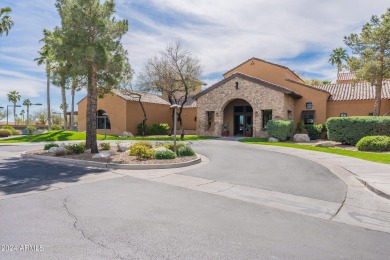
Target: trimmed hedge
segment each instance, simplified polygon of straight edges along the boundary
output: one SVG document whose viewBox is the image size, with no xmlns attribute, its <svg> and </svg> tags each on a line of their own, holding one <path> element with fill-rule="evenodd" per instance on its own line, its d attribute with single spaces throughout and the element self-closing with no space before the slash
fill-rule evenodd
<svg viewBox="0 0 390 260">
<path fill-rule="evenodd" d="M 390 149 L 390 137 L 388 136 L 368 136 L 361 139 L 360 139 L 356 145 L 356 148 L 360 151 L 389 151 Z"/>
<path fill-rule="evenodd" d="M 280 139 L 278 140 L 284 141 L 288 139 L 292 135 L 294 128 L 294 126 L 293 121 L 289 120 L 269 120 L 266 125 L 266 130 L 271 137 L 274 137 Z"/>
<path fill-rule="evenodd" d="M 328 139 L 334 141 L 341 142 L 345 144 L 356 145 L 359 140 L 366 136 L 383 135 L 390 136 L 390 117 L 383 117 L 363 116 L 361 117 L 339 117 L 329 118 L 326 123 Z"/>
<path fill-rule="evenodd" d="M 44 150 L 48 150 L 53 147 L 59 147 L 59 145 L 54 143 L 49 143 L 44 145 Z"/>
<path fill-rule="evenodd" d="M 154 155 L 154 158 L 158 160 L 175 159 L 177 157 L 175 153 L 170 150 L 163 150 L 161 151 L 156 151 Z"/>
<path fill-rule="evenodd" d="M 169 130 L 169 125 L 166 123 L 161 123 L 159 124 L 155 124 L 151 125 L 145 124 L 145 135 L 167 135 Z M 137 135 L 142 135 L 142 123 L 141 123 L 137 125 Z"/>
<path fill-rule="evenodd" d="M 174 142 L 171 142 L 164 145 L 167 149 L 168 149 L 172 151 L 174 151 Z M 176 145 L 177 151 L 181 148 L 185 146 L 186 145 L 182 142 L 176 142 Z"/>
<path fill-rule="evenodd" d="M 135 143 L 129 147 L 129 155 L 134 156 L 138 159 L 149 159 L 153 157 L 155 152 L 154 150 L 153 150 L 149 147 L 143 144 L 139 143 Z"/>
<path fill-rule="evenodd" d="M 313 125 L 305 125 L 304 128 L 307 132 L 310 138 L 310 140 L 317 140 L 320 136 L 325 130 L 325 126 L 321 124 L 315 124 Z"/>
<path fill-rule="evenodd" d="M 177 153 L 179 157 L 190 156 L 195 156 L 195 153 L 191 147 L 187 146 L 183 146 L 178 149 Z"/>
<path fill-rule="evenodd" d="M 7 137 L 12 135 L 12 134 L 11 130 L 7 129 L 0 129 L 0 137 Z"/>
<path fill-rule="evenodd" d="M 56 124 L 52 124 L 51 126 L 51 130 L 54 131 L 62 130 L 62 126 Z"/>
</svg>

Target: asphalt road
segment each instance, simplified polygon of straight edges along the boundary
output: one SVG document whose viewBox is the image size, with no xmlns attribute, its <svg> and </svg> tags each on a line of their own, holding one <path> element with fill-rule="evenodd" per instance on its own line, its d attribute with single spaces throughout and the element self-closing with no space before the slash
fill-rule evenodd
<svg viewBox="0 0 390 260">
<path fill-rule="evenodd" d="M 0 252 L 0 259 L 154 259 L 158 258 L 177 259 L 388 259 L 390 254 L 389 242 L 390 234 L 292 213 L 224 197 L 130 177 L 123 176 L 118 178 L 41 192 L 34 194 L 0 200 L 0 245 L 32 245 L 43 246 L 43 251 L 15 252 Z M 38 170 L 42 181 L 49 177 L 52 183 L 64 180 L 60 172 L 67 172 L 76 178 L 95 170 L 59 166 L 53 167 L 49 165 L 44 169 L 32 163 L 25 163 L 11 158 L 10 148 L 0 147 L 1 167 L 2 176 L 18 179 L 26 177 Z M 220 171 L 232 176 L 234 163 L 227 157 L 228 167 L 224 170 L 219 163 L 213 165 L 213 161 L 209 164 L 183 174 L 207 174 L 206 166 L 210 174 Z M 223 143 L 202 142 L 194 145 L 203 154 L 209 153 L 210 159 L 222 152 Z M 337 180 L 320 166 L 314 164 L 309 168 L 318 172 L 314 179 L 323 179 L 328 187 L 333 184 L 339 185 Z M 239 154 L 254 153 L 269 160 L 282 161 L 286 159 L 275 153 L 259 153 L 248 148 L 240 148 Z M 241 180 L 250 177 L 253 186 L 261 185 L 261 181 L 252 176 L 256 171 L 245 171 L 246 165 L 256 169 L 247 162 L 240 166 Z M 278 185 L 273 180 L 267 188 L 288 191 L 298 184 L 289 184 L 284 180 L 285 185 Z M 300 163 L 288 165 L 289 175 L 301 176 L 302 167 L 294 171 L 292 167 L 296 167 L 308 161 L 299 161 Z M 17 167 L 11 169 L 11 175 L 3 163 L 12 160 Z M 22 184 L 8 188 L 18 190 L 29 184 Z M 316 195 L 314 189 L 305 195 L 322 197 L 325 195 Z M 302 176 L 301 187 L 309 187 Z M 336 192 L 342 194 L 344 186 L 340 185 Z M 270 176 L 263 174 L 257 178 L 265 178 L 272 180 Z"/>
</svg>

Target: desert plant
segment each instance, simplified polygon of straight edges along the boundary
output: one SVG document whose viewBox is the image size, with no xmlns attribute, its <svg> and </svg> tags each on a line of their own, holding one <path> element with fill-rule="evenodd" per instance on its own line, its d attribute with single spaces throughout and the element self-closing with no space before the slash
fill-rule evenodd
<svg viewBox="0 0 390 260">
<path fill-rule="evenodd" d="M 266 127 L 268 134 L 272 137 L 278 138 L 282 141 L 284 141 L 288 139 L 291 135 L 293 131 L 293 121 L 289 120 L 269 120 L 266 125 Z"/>
<path fill-rule="evenodd" d="M 154 152 L 151 148 L 151 147 L 145 145 L 140 142 L 134 144 L 129 147 L 129 155 L 134 156 L 138 159 L 149 159 L 153 157 L 154 153 Z"/>
<path fill-rule="evenodd" d="M 195 154 L 195 153 L 191 147 L 187 146 L 183 146 L 178 149 L 177 153 L 179 157 L 190 156 L 194 156 Z"/>
<path fill-rule="evenodd" d="M 329 118 L 326 123 L 327 131 L 328 136 L 329 140 L 345 143 L 345 144 L 356 145 L 359 140 L 366 136 L 383 135 L 390 136 L 390 117 L 382 116 L 375 117 L 369 116 L 363 116 L 359 117 L 337 117 Z"/>
<path fill-rule="evenodd" d="M 140 141 L 135 144 L 137 144 L 145 146 L 149 148 L 153 148 L 153 146 L 151 142 L 149 141 Z"/>
<path fill-rule="evenodd" d="M 32 125 L 28 125 L 30 126 L 27 126 L 25 130 L 29 132 L 30 135 L 35 131 L 38 129 L 34 126 Z"/>
<path fill-rule="evenodd" d="M 0 129 L 0 137 L 7 137 L 12 135 L 12 132 L 10 130 L 6 129 Z"/>
<path fill-rule="evenodd" d="M 320 124 L 315 124 L 313 125 L 305 125 L 304 127 L 308 134 L 310 138 L 310 140 L 317 140 L 320 136 L 324 130 L 324 125 Z"/>
<path fill-rule="evenodd" d="M 66 145 L 65 148 L 67 150 L 71 151 L 71 152 L 76 154 L 80 154 L 85 152 L 85 147 L 83 145 L 77 144 L 74 144 L 70 145 Z"/>
<path fill-rule="evenodd" d="M 62 130 L 62 127 L 61 126 L 56 124 L 52 124 L 51 126 L 51 130 L 55 131 Z"/>
<path fill-rule="evenodd" d="M 154 155 L 154 158 L 158 160 L 175 159 L 177 157 L 176 153 L 175 153 L 170 150 L 163 150 L 159 151 L 156 151 Z"/>
<path fill-rule="evenodd" d="M 171 142 L 164 145 L 167 149 L 168 149 L 172 151 L 174 151 L 174 144 L 175 143 Z M 180 149 L 180 148 L 185 146 L 185 144 L 181 142 L 177 142 L 176 145 L 177 150 Z"/>
<path fill-rule="evenodd" d="M 390 151 L 390 137 L 388 136 L 368 136 L 361 139 L 360 139 L 356 145 L 356 148 L 360 151 Z"/>
<path fill-rule="evenodd" d="M 110 150 L 111 148 L 111 146 L 109 142 L 101 142 L 103 143 L 99 143 L 101 144 L 99 145 L 101 150 Z"/>
<path fill-rule="evenodd" d="M 44 150 L 48 150 L 53 147 L 59 147 L 59 145 L 54 143 L 49 143 L 44 145 Z"/>
</svg>

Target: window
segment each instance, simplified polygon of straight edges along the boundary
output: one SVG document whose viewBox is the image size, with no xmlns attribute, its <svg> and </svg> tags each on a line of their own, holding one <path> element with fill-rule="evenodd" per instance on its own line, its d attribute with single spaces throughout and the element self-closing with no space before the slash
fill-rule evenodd
<svg viewBox="0 0 390 260">
<path fill-rule="evenodd" d="M 315 110 L 306 110 L 302 111 L 301 115 L 301 119 L 303 120 L 305 125 L 315 124 L 314 123 L 315 115 Z"/>
<path fill-rule="evenodd" d="M 312 109 L 313 107 L 312 102 L 307 102 L 306 105 L 306 109 Z"/>
<path fill-rule="evenodd" d="M 293 119 L 293 114 L 291 110 L 288 110 L 287 113 L 288 119 L 291 120 Z"/>
<path fill-rule="evenodd" d="M 197 121 L 197 117 L 194 117 L 194 121 L 196 122 Z"/>
<path fill-rule="evenodd" d="M 340 113 L 340 117 L 347 117 L 347 113 Z"/>
<path fill-rule="evenodd" d="M 372 116 L 373 116 L 373 113 L 370 113 L 367 115 Z"/>
<path fill-rule="evenodd" d="M 98 110 L 97 113 L 97 129 L 111 129 L 111 126 L 109 117 L 105 111 L 103 110 Z"/>
<path fill-rule="evenodd" d="M 235 87 L 237 91 L 238 89 L 238 87 L 239 83 L 237 82 L 235 82 Z"/>
<path fill-rule="evenodd" d="M 206 112 L 207 114 L 207 130 L 214 130 L 214 111 L 208 111 Z"/>
<path fill-rule="evenodd" d="M 262 129 L 265 129 L 265 127 L 268 121 L 271 120 L 272 120 L 272 110 L 262 110 Z"/>
</svg>

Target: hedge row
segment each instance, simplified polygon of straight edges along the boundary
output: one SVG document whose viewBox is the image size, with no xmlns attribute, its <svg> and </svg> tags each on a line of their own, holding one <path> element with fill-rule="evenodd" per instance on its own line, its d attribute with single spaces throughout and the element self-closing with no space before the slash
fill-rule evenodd
<svg viewBox="0 0 390 260">
<path fill-rule="evenodd" d="M 145 124 L 145 135 L 164 135 L 168 134 L 169 129 L 169 125 L 166 123 L 162 123 L 158 124 L 154 124 L 152 125 Z M 137 126 L 137 135 L 142 135 L 142 123 L 139 123 Z"/>
<path fill-rule="evenodd" d="M 356 145 L 360 139 L 366 136 L 382 135 L 386 136 L 390 136 L 390 117 L 378 117 L 367 116 L 363 117 L 341 117 L 329 118 L 326 123 L 328 139 L 334 141 L 340 142 L 351 145 Z"/>
<path fill-rule="evenodd" d="M 293 133 L 294 127 L 293 121 L 289 120 L 269 120 L 266 125 L 266 130 L 271 137 L 273 137 L 277 138 L 282 141 L 284 141 L 291 137 L 292 133 Z"/>
</svg>

